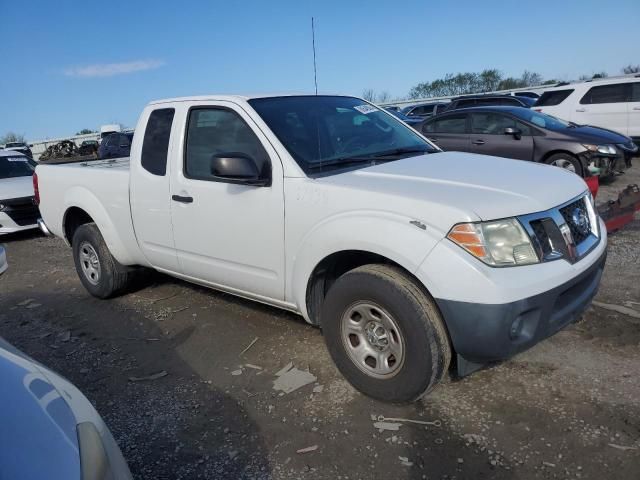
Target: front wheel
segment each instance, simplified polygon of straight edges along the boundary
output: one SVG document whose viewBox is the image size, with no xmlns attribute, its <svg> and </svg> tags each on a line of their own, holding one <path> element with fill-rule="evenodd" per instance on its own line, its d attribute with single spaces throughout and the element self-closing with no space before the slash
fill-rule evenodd
<svg viewBox="0 0 640 480">
<path fill-rule="evenodd" d="M 350 271 L 338 278 L 328 293 L 322 309 L 322 327 L 328 349 L 339 370 L 352 385 L 365 394 L 380 400 L 398 403 L 404 403 L 416 400 L 430 391 L 444 376 L 450 363 L 451 351 L 447 334 L 439 312 L 432 298 L 417 285 L 415 281 L 399 268 L 382 265 L 366 265 Z"/>
<path fill-rule="evenodd" d="M 100 232 L 95 223 L 90 223 L 79 226 L 73 236 L 72 243 L 74 260 L 77 273 L 83 285 L 90 294 L 99 298 L 109 298 L 124 290 L 128 284 L 131 273 L 129 269 L 118 263 L 109 251 Z"/>
</svg>

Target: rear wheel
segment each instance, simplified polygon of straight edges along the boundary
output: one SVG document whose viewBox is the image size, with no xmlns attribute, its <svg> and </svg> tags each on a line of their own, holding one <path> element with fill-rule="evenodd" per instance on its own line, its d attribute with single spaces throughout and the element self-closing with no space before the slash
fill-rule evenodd
<svg viewBox="0 0 640 480">
<path fill-rule="evenodd" d="M 556 153 L 558 154 L 551 155 L 546 161 L 547 164 L 559 167 L 575 173 L 580 176 L 584 176 L 583 167 L 579 159 L 568 153 Z"/>
<path fill-rule="evenodd" d="M 90 223 L 79 226 L 74 234 L 72 239 L 73 255 L 77 273 L 86 290 L 94 296 L 100 298 L 109 298 L 124 290 L 128 285 L 132 273 L 130 269 L 118 263 L 109 251 L 100 232 L 95 223 Z"/>
<path fill-rule="evenodd" d="M 339 370 L 353 386 L 367 395 L 380 400 L 401 403 L 413 401 L 428 393 L 444 376 L 450 363 L 451 353 L 448 337 L 440 315 L 432 298 L 421 289 L 412 278 L 398 268 L 382 265 L 367 265 L 350 271 L 338 278 L 328 293 L 322 309 L 322 327 L 328 349 Z"/>
</svg>

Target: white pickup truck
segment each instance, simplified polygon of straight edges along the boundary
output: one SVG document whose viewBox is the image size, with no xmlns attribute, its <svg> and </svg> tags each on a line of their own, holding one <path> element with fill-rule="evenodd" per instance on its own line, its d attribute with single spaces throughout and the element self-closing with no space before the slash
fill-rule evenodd
<svg viewBox="0 0 640 480">
<path fill-rule="evenodd" d="M 354 386 L 372 397 L 393 402 L 413 401 L 428 392 L 446 374 L 453 358 L 459 375 L 467 374 L 488 362 L 503 359 L 529 347 L 579 318 L 597 291 L 606 258 L 606 230 L 594 210 L 593 200 L 582 178 L 561 169 L 527 162 L 455 152 L 443 152 L 390 114 L 358 98 L 343 96 L 203 96 L 156 101 L 145 107 L 136 128 L 130 158 L 63 165 L 39 165 L 35 171 L 43 226 L 71 245 L 79 278 L 90 293 L 104 299 L 124 290 L 134 268 L 146 266 L 189 281 L 296 312 L 323 331 L 329 351 L 341 372 Z"/>
</svg>

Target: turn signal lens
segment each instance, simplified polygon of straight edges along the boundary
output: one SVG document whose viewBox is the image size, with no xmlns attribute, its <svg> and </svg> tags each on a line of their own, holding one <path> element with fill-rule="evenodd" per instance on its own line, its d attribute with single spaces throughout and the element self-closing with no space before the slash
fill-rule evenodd
<svg viewBox="0 0 640 480">
<path fill-rule="evenodd" d="M 538 263 L 539 259 L 532 245 L 528 235 L 517 219 L 512 218 L 488 222 L 459 224 L 454 226 L 446 237 L 485 263 L 492 266 L 511 266 Z"/>
<path fill-rule="evenodd" d="M 483 238 L 482 231 L 479 224 L 468 223 L 466 224 L 459 224 L 453 227 L 449 233 L 448 238 L 478 258 L 483 259 L 487 256 Z"/>
</svg>

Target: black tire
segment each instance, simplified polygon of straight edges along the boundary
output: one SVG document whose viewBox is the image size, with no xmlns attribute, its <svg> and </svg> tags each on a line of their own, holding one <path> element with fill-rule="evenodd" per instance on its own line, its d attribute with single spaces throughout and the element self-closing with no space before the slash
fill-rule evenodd
<svg viewBox="0 0 640 480">
<path fill-rule="evenodd" d="M 576 157 L 571 154 L 567 153 L 557 153 L 552 155 L 545 160 L 546 164 L 558 166 L 560 168 L 565 168 L 571 171 L 571 169 L 557 165 L 564 163 L 569 162 L 573 168 L 574 173 L 584 178 L 585 172 L 585 168 L 580 160 Z"/>
<path fill-rule="evenodd" d="M 448 336 L 440 314 L 433 299 L 407 274 L 398 268 L 384 265 L 373 264 L 356 268 L 338 278 L 329 291 L 322 307 L 321 324 L 328 349 L 336 365 L 345 378 L 356 388 L 365 394 L 376 399 L 396 403 L 412 402 L 426 394 L 446 375 L 451 359 L 451 350 Z M 343 324 L 349 313 L 363 304 L 369 309 L 369 301 L 375 311 L 377 305 L 396 322 L 403 343 L 403 359 L 391 377 L 379 378 L 363 370 L 366 366 L 352 358 L 347 342 L 352 343 L 352 335 L 344 336 Z"/>
<path fill-rule="evenodd" d="M 125 290 L 129 283 L 132 271 L 128 268 L 118 263 L 109 251 L 100 232 L 94 222 L 79 226 L 73 235 L 72 244 L 74 261 L 77 273 L 83 285 L 91 295 L 103 299 L 112 297 Z M 88 261 L 87 256 L 93 257 L 93 252 L 97 258 L 98 264 Z M 99 272 L 93 275 L 89 272 Z"/>
</svg>

